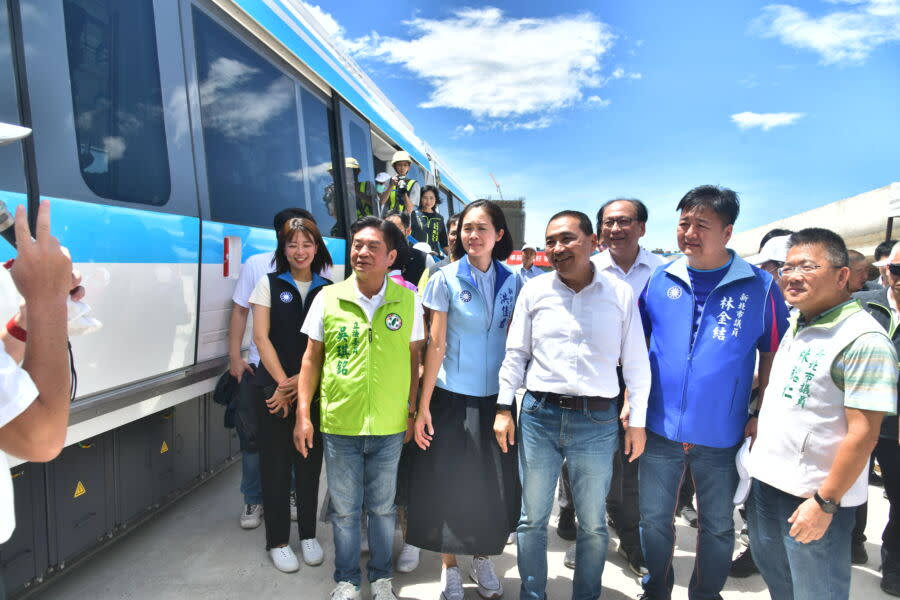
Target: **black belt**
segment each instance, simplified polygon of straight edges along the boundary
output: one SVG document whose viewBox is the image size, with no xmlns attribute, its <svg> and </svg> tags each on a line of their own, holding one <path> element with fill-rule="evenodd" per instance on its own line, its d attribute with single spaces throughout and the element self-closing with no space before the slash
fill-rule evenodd
<svg viewBox="0 0 900 600">
<path fill-rule="evenodd" d="M 610 398 L 598 396 L 581 396 L 565 395 L 549 392 L 533 391 L 529 390 L 530 393 L 537 398 L 568 410 L 582 410 L 586 408 L 589 410 L 605 410 L 609 408 L 610 404 L 615 402 L 616 398 Z"/>
</svg>

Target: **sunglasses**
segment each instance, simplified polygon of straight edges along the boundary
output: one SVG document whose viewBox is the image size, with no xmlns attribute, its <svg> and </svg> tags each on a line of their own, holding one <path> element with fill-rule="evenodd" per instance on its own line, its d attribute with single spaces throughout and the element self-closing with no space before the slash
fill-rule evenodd
<svg viewBox="0 0 900 600">
<path fill-rule="evenodd" d="M 891 274 L 895 276 L 900 276 L 900 264 L 889 264 L 888 266 L 887 264 L 890 274 Z"/>
</svg>

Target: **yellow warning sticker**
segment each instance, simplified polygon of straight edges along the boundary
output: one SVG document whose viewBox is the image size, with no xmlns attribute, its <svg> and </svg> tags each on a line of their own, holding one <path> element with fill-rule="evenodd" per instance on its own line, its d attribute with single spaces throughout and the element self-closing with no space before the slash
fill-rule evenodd
<svg viewBox="0 0 900 600">
<path fill-rule="evenodd" d="M 160 453 L 161 454 L 163 454 L 169 451 L 169 448 L 166 442 L 167 441 L 163 441 L 161 446 Z"/>
<path fill-rule="evenodd" d="M 73 498 L 77 498 L 87 493 L 84 484 L 80 481 L 78 481 L 75 490 L 73 497 Z"/>
</svg>

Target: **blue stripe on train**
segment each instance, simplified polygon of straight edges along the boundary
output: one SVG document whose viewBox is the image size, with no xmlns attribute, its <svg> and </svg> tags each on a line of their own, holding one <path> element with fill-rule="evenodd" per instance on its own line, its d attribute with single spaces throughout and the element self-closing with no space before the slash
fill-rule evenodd
<svg viewBox="0 0 900 600">
<path fill-rule="evenodd" d="M 51 201 L 51 231 L 70 252 L 75 262 L 86 263 L 139 263 L 196 264 L 201 257 L 199 218 L 157 212 L 138 208 L 129 208 L 56 198 L 44 197 Z M 276 247 L 274 232 L 268 229 L 203 221 L 202 263 L 223 263 L 224 236 L 239 236 L 242 240 L 242 261 L 254 254 L 273 251 Z M 346 243 L 343 239 L 324 238 L 335 264 L 344 264 Z M 0 190 L 0 198 L 13 214 L 18 205 L 27 202 L 24 194 Z M 0 244 L 0 262 L 15 257 L 15 250 L 6 244 Z"/>
</svg>

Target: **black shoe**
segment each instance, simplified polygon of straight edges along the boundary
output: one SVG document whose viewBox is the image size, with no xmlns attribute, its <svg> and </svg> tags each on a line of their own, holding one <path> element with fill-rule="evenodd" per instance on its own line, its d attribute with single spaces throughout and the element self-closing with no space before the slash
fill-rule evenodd
<svg viewBox="0 0 900 600">
<path fill-rule="evenodd" d="M 900 568 L 895 567 L 887 568 L 883 568 L 883 573 L 880 585 L 881 589 L 887 594 L 900 597 Z"/>
<path fill-rule="evenodd" d="M 752 556 L 750 548 L 749 547 L 733 560 L 729 575 L 736 578 L 745 578 L 760 572 Z"/>
<path fill-rule="evenodd" d="M 687 521 L 690 526 L 694 528 L 698 528 L 698 516 L 696 510 L 692 504 L 685 504 L 679 511 L 680 516 Z"/>
<path fill-rule="evenodd" d="M 574 510 L 560 510 L 557 526 L 557 534 L 563 539 L 569 541 L 574 541 L 577 536 L 577 531 Z"/>
<path fill-rule="evenodd" d="M 620 543 L 616 552 L 626 560 L 629 569 L 636 577 L 642 577 L 648 573 L 648 570 L 644 561 L 641 549 L 639 548 L 627 548 Z"/>
<path fill-rule="evenodd" d="M 865 565 L 868 561 L 868 555 L 863 542 L 858 544 L 852 544 L 851 549 L 851 563 L 855 565 Z"/>
</svg>

